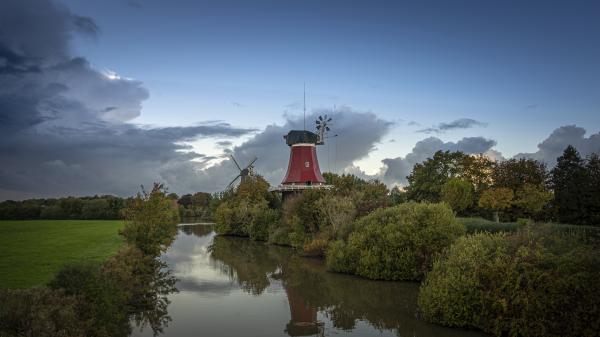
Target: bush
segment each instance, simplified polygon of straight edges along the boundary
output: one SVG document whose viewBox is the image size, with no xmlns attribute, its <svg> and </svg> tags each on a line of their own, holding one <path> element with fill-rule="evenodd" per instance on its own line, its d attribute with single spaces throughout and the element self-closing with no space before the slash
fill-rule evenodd
<svg viewBox="0 0 600 337">
<path fill-rule="evenodd" d="M 326 264 L 328 269 L 336 272 L 343 273 L 354 273 L 354 267 L 352 259 L 350 253 L 346 247 L 346 244 L 344 240 L 337 240 L 330 243 L 327 249 L 326 254 Z"/>
<path fill-rule="evenodd" d="M 457 222 L 451 209 L 447 204 L 408 203 L 389 208 L 379 209 L 357 221 L 355 231 L 350 234 L 346 243 L 342 244 L 338 242 L 327 251 L 328 268 L 334 271 L 352 273 L 372 279 L 395 280 L 420 280 L 431 266 L 435 256 L 448 246 L 457 238 L 465 233 L 464 225 Z"/>
<path fill-rule="evenodd" d="M 86 331 L 87 322 L 80 320 L 78 313 L 79 298 L 72 296 L 66 296 L 60 291 L 55 291 L 45 288 L 33 288 L 29 289 L 0 289 L 0 336 L 71 337 L 82 337 L 87 336 Z"/>
<path fill-rule="evenodd" d="M 254 240 L 264 241 L 268 239 L 269 228 L 272 223 L 278 221 L 279 217 L 279 212 L 272 207 L 279 202 L 268 191 L 269 184 L 260 176 L 250 176 L 239 185 L 236 190 L 225 195 L 215 210 L 215 230 L 218 234 L 249 237 Z"/>
<path fill-rule="evenodd" d="M 77 296 L 83 300 L 79 302 L 78 311 L 82 320 L 91 322 L 87 336 L 102 336 L 109 337 L 126 335 L 129 331 L 128 311 L 125 307 L 127 303 L 128 295 L 121 284 L 101 273 L 99 267 L 94 265 L 83 265 L 69 265 L 64 267 L 59 271 L 54 280 L 50 282 L 49 287 L 53 289 L 59 289 L 69 296 Z"/>
<path fill-rule="evenodd" d="M 532 225 L 514 234 L 496 234 L 482 233 L 461 238 L 449 249 L 445 257 L 437 260 L 421 287 L 419 302 L 421 316 L 427 321 L 449 326 L 474 327 L 496 335 L 523 336 L 597 336 L 600 329 L 600 283 L 600 255 L 597 249 L 567 237 L 551 233 L 545 228 L 532 229 Z"/>
<path fill-rule="evenodd" d="M 306 256 L 320 257 L 324 256 L 329 242 L 328 238 L 317 237 L 303 245 L 302 250 L 303 255 Z"/>
</svg>

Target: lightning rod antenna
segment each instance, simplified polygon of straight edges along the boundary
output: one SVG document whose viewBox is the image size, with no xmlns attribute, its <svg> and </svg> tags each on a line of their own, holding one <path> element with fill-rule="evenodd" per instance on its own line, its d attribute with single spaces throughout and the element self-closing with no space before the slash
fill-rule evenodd
<svg viewBox="0 0 600 337">
<path fill-rule="evenodd" d="M 304 127 L 304 131 L 306 131 L 306 90 L 305 83 L 303 83 L 303 109 Z"/>
</svg>

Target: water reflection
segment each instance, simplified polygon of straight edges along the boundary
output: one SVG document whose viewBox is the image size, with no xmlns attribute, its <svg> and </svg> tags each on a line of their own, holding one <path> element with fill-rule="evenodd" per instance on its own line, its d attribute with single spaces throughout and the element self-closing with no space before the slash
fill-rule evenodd
<svg viewBox="0 0 600 337">
<path fill-rule="evenodd" d="M 288 248 L 265 245 L 241 238 L 216 237 L 209 226 L 183 226 L 177 239 L 164 258 L 179 280 L 177 287 L 181 293 L 171 296 L 170 315 L 174 320 L 165 331 L 164 336 L 327 336 L 337 334 L 363 336 L 483 336 L 476 332 L 445 328 L 428 324 L 418 320 L 415 315 L 418 284 L 413 283 L 369 281 L 351 276 L 327 273 L 321 260 L 302 258 L 295 255 Z M 147 330 L 135 334 L 149 336 Z"/>
</svg>

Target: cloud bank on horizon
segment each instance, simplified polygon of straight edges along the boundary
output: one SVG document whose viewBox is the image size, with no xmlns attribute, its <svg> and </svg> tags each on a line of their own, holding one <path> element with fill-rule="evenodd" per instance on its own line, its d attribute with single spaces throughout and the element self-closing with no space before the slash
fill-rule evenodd
<svg viewBox="0 0 600 337">
<path fill-rule="evenodd" d="M 92 19 L 75 15 L 65 7 L 51 1 L 11 0 L 0 3 L 0 194 L 0 199 L 74 195 L 113 194 L 125 196 L 135 194 L 141 184 L 148 185 L 155 181 L 165 182 L 171 190 L 180 194 L 199 191 L 215 192 L 223 189 L 238 172 L 233 163 L 226 159 L 214 165 L 208 165 L 216 157 L 196 152 L 186 143 L 201 138 L 211 138 L 223 151 L 222 157 L 232 154 L 243 163 L 257 155 L 256 171 L 264 176 L 273 184 L 278 184 L 286 173 L 289 150 L 281 137 L 291 129 L 302 129 L 302 118 L 288 116 L 282 125 L 269 125 L 260 131 L 250 127 L 236 127 L 222 121 L 210 121 L 191 126 L 169 127 L 148 127 L 136 125 L 130 121 L 142 113 L 143 102 L 151 95 L 141 82 L 119 76 L 114 72 L 97 70 L 83 57 L 72 55 L 70 40 L 77 34 L 95 38 L 101 30 Z M 343 107 L 335 110 L 317 109 L 307 115 L 308 125 L 321 113 L 333 117 L 333 131 L 327 145 L 319 147 L 319 158 L 322 170 L 335 166 L 338 172 L 356 173 L 368 178 L 378 178 L 390 185 L 405 184 L 413 165 L 426 159 L 438 150 L 461 151 L 468 153 L 483 153 L 496 159 L 503 159 L 503 155 L 495 150 L 496 141 L 485 137 L 466 137 L 454 142 L 445 142 L 437 137 L 429 137 L 417 142 L 411 152 L 403 157 L 383 159 L 381 173 L 371 176 L 364 174 L 354 163 L 373 152 L 395 124 L 371 112 L 359 111 L 350 107 Z M 584 155 L 600 151 L 600 132 L 586 137 L 586 130 L 576 126 L 561 126 L 539 144 L 537 152 L 517 154 L 518 158 L 525 157 L 537 159 L 551 166 L 567 145 L 572 144 Z M 449 130 L 484 127 L 488 124 L 473 119 L 463 118 L 448 122 L 441 122 L 421 132 L 428 133 L 442 133 Z M 233 147 L 231 141 L 241 136 L 250 137 L 243 144 Z"/>
</svg>

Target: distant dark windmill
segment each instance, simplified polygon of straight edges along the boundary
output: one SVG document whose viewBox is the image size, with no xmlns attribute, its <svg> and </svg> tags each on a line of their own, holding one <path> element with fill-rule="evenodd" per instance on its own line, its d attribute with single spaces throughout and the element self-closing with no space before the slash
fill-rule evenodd
<svg viewBox="0 0 600 337">
<path fill-rule="evenodd" d="M 325 116 L 319 116 L 317 120 L 315 121 L 316 125 L 317 135 L 318 136 L 317 145 L 321 145 L 324 144 L 325 134 L 326 132 L 330 131 L 329 124 L 330 121 L 331 123 L 332 118 L 328 118 L 327 114 L 323 115 Z"/>
<path fill-rule="evenodd" d="M 244 168 L 242 169 L 235 159 L 231 154 L 230 157 L 233 161 L 240 172 L 228 185 L 227 188 L 228 189 L 236 182 L 238 178 L 241 178 L 241 182 L 243 183 L 249 175 L 252 175 L 253 165 L 257 159 L 256 157 Z"/>
</svg>

